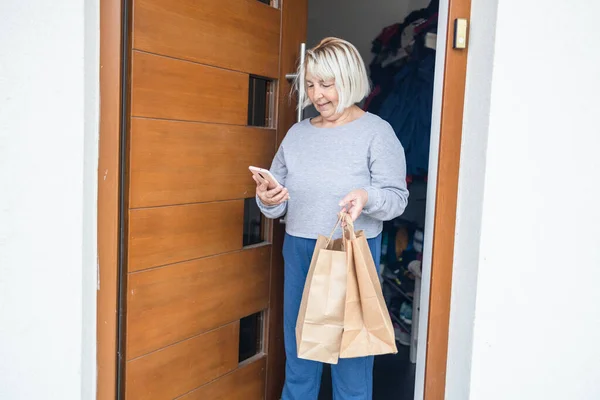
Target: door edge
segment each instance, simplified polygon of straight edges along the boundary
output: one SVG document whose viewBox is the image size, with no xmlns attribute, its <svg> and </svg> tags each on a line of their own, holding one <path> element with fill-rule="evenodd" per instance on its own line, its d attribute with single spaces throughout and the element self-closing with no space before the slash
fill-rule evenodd
<svg viewBox="0 0 600 400">
<path fill-rule="evenodd" d="M 100 400 L 110 400 L 116 397 L 117 368 L 118 276 L 120 230 L 120 180 L 121 173 L 120 150 L 122 35 L 122 0 L 102 0 L 100 4 L 100 113 L 99 136 L 98 187 L 98 255 L 97 264 L 98 272 L 96 329 L 97 337 L 97 367 L 96 398 Z"/>
</svg>

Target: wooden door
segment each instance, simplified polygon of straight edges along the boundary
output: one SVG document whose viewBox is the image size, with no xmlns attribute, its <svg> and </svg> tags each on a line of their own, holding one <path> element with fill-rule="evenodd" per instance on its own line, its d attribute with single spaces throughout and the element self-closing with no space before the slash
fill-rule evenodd
<svg viewBox="0 0 600 400">
<path fill-rule="evenodd" d="M 287 100 L 290 87 L 284 75 L 294 70 L 300 44 L 306 36 L 307 0 L 262 1 L 249 0 L 132 0 L 128 57 L 129 74 L 125 85 L 128 95 L 126 166 L 126 270 L 123 279 L 122 355 L 119 393 L 128 400 L 149 399 L 279 399 L 283 378 L 282 290 L 283 270 L 281 251 L 283 227 L 260 218 L 253 203 L 255 185 L 248 170 L 249 165 L 268 167 L 280 141 L 294 120 L 295 103 Z"/>
</svg>

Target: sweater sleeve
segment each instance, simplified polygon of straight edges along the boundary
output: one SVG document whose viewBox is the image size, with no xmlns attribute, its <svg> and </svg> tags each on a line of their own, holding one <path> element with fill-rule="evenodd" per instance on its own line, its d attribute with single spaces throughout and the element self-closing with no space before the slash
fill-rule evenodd
<svg viewBox="0 0 600 400">
<path fill-rule="evenodd" d="M 384 128 L 374 136 L 369 149 L 369 166 L 371 177 L 371 185 L 363 188 L 368 192 L 368 200 L 363 210 L 364 214 L 376 219 L 384 221 L 390 220 L 401 215 L 406 207 L 409 195 L 406 182 L 406 163 L 404 150 L 390 125 L 386 123 Z"/>
<path fill-rule="evenodd" d="M 280 184 L 285 187 L 285 183 L 287 175 L 287 169 L 284 154 L 283 143 L 279 148 L 272 162 L 270 171 Z M 278 205 L 273 206 L 265 205 L 257 195 L 256 197 L 256 201 L 261 211 L 267 218 L 274 219 L 282 217 L 287 212 L 287 201 L 284 202 Z"/>
</svg>

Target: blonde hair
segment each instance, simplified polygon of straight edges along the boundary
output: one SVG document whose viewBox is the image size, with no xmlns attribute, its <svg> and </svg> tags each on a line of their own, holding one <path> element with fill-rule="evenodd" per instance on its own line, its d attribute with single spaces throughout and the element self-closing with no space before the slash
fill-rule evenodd
<svg viewBox="0 0 600 400">
<path fill-rule="evenodd" d="M 363 60 L 355 46 L 345 40 L 333 37 L 329 37 L 324 39 L 316 46 L 306 51 L 304 68 L 303 72 L 298 66 L 297 77 L 304 76 L 309 73 L 316 78 L 325 81 L 333 79 L 339 98 L 339 102 L 336 112 L 341 112 L 345 109 L 363 100 L 370 92 L 370 85 L 365 65 Z M 311 104 L 305 89 L 303 98 L 299 100 L 299 107 L 305 108 Z M 306 85 L 306 78 L 301 82 L 297 79 L 294 87 L 298 91 L 299 85 Z"/>
</svg>

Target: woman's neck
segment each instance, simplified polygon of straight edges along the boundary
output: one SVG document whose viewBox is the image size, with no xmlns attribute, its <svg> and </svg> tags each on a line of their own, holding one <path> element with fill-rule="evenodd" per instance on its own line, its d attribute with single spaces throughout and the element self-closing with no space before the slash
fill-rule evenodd
<svg viewBox="0 0 600 400">
<path fill-rule="evenodd" d="M 365 112 L 355 105 L 347 108 L 340 113 L 337 113 L 331 116 L 326 118 L 321 115 L 312 119 L 311 123 L 316 127 L 327 128 L 335 127 L 340 126 L 353 121 L 361 117 Z"/>
</svg>

